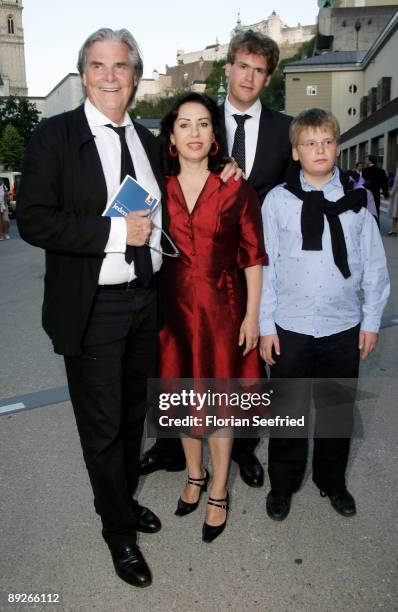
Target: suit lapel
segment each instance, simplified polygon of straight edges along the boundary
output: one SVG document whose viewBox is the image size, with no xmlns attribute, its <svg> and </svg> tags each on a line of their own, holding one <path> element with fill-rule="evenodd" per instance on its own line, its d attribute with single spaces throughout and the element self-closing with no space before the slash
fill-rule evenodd
<svg viewBox="0 0 398 612">
<path fill-rule="evenodd" d="M 267 148 L 269 147 L 272 131 L 272 117 L 264 105 L 262 105 L 259 126 L 256 151 L 252 169 L 248 179 L 253 186 L 256 182 L 256 179 L 259 174 L 264 172 L 264 166 L 266 165 L 267 153 Z"/>
<path fill-rule="evenodd" d="M 73 172 L 77 180 L 75 181 L 76 191 L 76 198 L 79 202 L 79 207 L 84 206 L 87 211 L 94 211 L 98 214 L 102 214 L 105 208 L 108 198 L 106 181 L 99 155 L 95 142 L 95 138 L 91 131 L 82 105 L 73 112 L 71 116 L 71 131 L 72 157 L 74 164 Z"/>
</svg>

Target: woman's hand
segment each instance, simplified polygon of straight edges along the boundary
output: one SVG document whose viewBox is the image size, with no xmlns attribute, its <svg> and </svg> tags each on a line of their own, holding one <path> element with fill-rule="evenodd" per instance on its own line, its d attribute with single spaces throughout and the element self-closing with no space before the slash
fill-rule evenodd
<svg viewBox="0 0 398 612">
<path fill-rule="evenodd" d="M 241 346 L 245 343 L 245 349 L 243 353 L 243 357 L 247 354 L 257 346 L 259 335 L 259 330 L 258 321 L 257 317 L 251 317 L 246 315 L 240 327 L 239 340 L 238 344 Z"/>
<path fill-rule="evenodd" d="M 230 160 L 224 167 L 219 177 L 225 182 L 233 176 L 235 181 L 238 181 L 241 177 L 245 178 L 244 174 L 242 170 L 238 165 L 234 158 L 229 158 Z"/>
</svg>

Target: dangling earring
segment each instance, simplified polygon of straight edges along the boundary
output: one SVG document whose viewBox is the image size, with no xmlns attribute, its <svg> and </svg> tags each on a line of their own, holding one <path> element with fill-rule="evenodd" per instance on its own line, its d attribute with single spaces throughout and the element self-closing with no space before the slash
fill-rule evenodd
<svg viewBox="0 0 398 612">
<path fill-rule="evenodd" d="M 170 142 L 169 144 L 169 148 L 168 148 L 170 156 L 173 157 L 177 157 L 178 153 L 176 148 L 175 145 Z"/>
<path fill-rule="evenodd" d="M 214 140 L 212 144 L 212 146 L 209 152 L 210 155 L 215 156 L 219 151 L 219 145 L 217 141 L 218 140 Z M 213 144 L 215 148 L 213 151 Z"/>
</svg>

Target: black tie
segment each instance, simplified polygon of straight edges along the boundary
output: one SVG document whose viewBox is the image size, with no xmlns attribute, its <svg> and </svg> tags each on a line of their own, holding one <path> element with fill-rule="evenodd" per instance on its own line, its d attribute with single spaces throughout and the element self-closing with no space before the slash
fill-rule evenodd
<svg viewBox="0 0 398 612">
<path fill-rule="evenodd" d="M 235 131 L 234 140 L 232 151 L 232 156 L 236 161 L 239 167 L 245 172 L 245 131 L 244 127 L 245 121 L 252 117 L 246 114 L 242 115 L 234 114 L 233 116 L 237 124 L 237 127 Z"/>
<path fill-rule="evenodd" d="M 148 246 L 136 247 L 127 245 L 125 255 L 126 262 L 129 264 L 134 260 L 135 272 L 138 280 L 145 286 L 149 286 L 153 275 L 153 271 L 150 250 Z M 125 131 L 125 126 L 119 127 L 115 127 L 110 124 L 106 126 L 114 130 L 118 134 L 121 145 L 121 158 L 120 181 L 121 183 L 127 174 L 136 180 L 136 175 L 133 163 L 126 140 Z"/>
</svg>

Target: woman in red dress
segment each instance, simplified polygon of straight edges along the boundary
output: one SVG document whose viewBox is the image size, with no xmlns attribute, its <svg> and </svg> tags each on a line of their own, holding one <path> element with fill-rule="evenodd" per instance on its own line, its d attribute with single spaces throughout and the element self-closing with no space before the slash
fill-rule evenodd
<svg viewBox="0 0 398 612">
<path fill-rule="evenodd" d="M 254 190 L 243 180 L 228 179 L 224 184 L 216 170 L 221 169 L 217 136 L 219 132 L 219 111 L 214 101 L 195 92 L 180 96 L 162 122 L 162 139 L 166 146 L 165 152 L 167 204 L 170 217 L 169 233 L 181 253 L 178 259 L 169 259 L 164 263 L 163 282 L 167 288 L 165 308 L 165 325 L 160 334 L 160 377 L 165 378 L 260 378 L 262 367 L 257 349 L 258 335 L 258 315 L 262 276 L 262 265 L 266 263 L 260 209 Z M 232 430 L 211 433 L 208 438 L 213 474 L 202 537 L 209 543 L 222 532 L 225 527 L 228 509 L 227 481 L 232 443 Z M 197 508 L 202 491 L 207 490 L 209 474 L 202 464 L 202 438 L 194 437 L 198 432 L 193 429 L 182 435 L 182 443 L 187 462 L 188 480 L 179 500 L 176 514 L 183 517 Z"/>
</svg>

